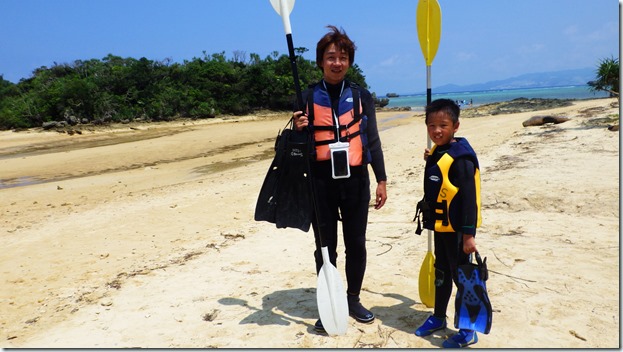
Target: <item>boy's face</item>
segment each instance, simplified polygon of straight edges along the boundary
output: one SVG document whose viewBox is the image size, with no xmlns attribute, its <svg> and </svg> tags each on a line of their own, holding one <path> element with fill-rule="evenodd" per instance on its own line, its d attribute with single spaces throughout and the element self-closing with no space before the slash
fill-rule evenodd
<svg viewBox="0 0 623 352">
<path fill-rule="evenodd" d="M 335 44 L 331 44 L 326 48 L 321 65 L 323 72 L 323 77 L 325 81 L 331 84 L 338 84 L 343 80 L 350 66 L 348 52 L 338 50 Z"/>
<path fill-rule="evenodd" d="M 454 135 L 457 131 L 459 127 L 459 122 L 453 123 L 452 119 L 447 113 L 442 111 L 432 113 L 428 116 L 427 127 L 428 134 L 432 142 L 439 146 L 444 145 L 450 143 L 454 139 Z"/>
</svg>

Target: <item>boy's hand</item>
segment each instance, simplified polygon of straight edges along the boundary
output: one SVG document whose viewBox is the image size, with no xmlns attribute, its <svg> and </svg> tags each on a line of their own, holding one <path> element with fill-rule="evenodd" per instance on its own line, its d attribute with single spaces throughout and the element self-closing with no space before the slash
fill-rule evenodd
<svg viewBox="0 0 623 352">
<path fill-rule="evenodd" d="M 463 234 L 463 249 L 464 253 L 468 254 L 473 253 L 477 251 L 476 245 L 475 238 L 473 235 Z"/>
<path fill-rule="evenodd" d="M 430 154 L 430 150 L 429 148 L 425 148 L 423 159 L 424 157 L 424 160 L 428 160 L 427 159 Z"/>
</svg>

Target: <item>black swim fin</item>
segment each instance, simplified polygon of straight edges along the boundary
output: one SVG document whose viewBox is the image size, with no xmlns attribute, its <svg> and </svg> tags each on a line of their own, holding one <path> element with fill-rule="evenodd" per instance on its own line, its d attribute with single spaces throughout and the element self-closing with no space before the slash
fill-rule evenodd
<svg viewBox="0 0 623 352">
<path fill-rule="evenodd" d="M 298 141 L 294 139 L 290 141 L 287 146 L 283 173 L 279 180 L 279 191 L 276 196 L 276 200 L 277 204 L 276 209 L 275 224 L 277 228 L 296 228 L 306 232 L 310 229 L 313 212 L 310 194 L 309 163 L 307 150 L 309 146 L 307 141 Z"/>
<path fill-rule="evenodd" d="M 492 307 L 487 292 L 485 283 L 488 278 L 488 272 L 486 264 L 486 257 L 483 262 L 478 252 L 475 252 L 477 263 L 470 263 L 458 266 L 458 289 L 455 302 L 455 315 L 454 324 L 456 328 L 473 330 L 488 334 L 490 331 L 492 323 Z"/>
<path fill-rule="evenodd" d="M 267 221 L 275 224 L 277 228 L 296 228 L 306 232 L 310 229 L 313 210 L 310 195 L 308 171 L 309 165 L 309 143 L 307 134 L 297 132 L 290 128 L 279 134 L 275 143 L 275 156 L 267 173 L 261 188 L 256 205 L 254 220 L 259 221 Z"/>
</svg>

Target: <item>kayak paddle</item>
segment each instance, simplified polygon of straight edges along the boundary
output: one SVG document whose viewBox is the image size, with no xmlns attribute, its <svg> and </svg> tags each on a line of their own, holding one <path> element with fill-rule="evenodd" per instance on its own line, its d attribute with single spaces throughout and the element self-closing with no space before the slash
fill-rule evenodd
<svg viewBox="0 0 623 352">
<path fill-rule="evenodd" d="M 426 62 L 427 84 L 427 105 L 431 103 L 432 98 L 431 89 L 431 66 L 439 45 L 441 33 L 441 11 L 437 0 L 419 0 L 416 12 L 416 17 L 418 37 L 421 49 Z M 419 278 L 419 293 L 421 301 L 429 308 L 434 307 L 435 301 L 435 270 L 434 266 L 435 260 L 432 250 L 432 235 L 431 230 L 428 230 L 428 250 L 420 269 Z M 427 148 L 431 149 L 431 139 L 427 136 Z"/>
<path fill-rule="evenodd" d="M 275 11 L 281 16 L 285 30 L 290 62 L 293 75 L 298 106 L 301 110 L 304 106 L 303 103 L 301 90 L 299 80 L 298 70 L 296 64 L 296 57 L 294 53 L 294 48 L 293 44 L 290 20 L 289 16 L 294 6 L 295 0 L 270 0 L 270 2 Z"/>
<path fill-rule="evenodd" d="M 334 265 L 330 261 L 328 249 L 324 242 L 323 236 L 319 229 L 319 235 L 323 264 L 317 278 L 317 303 L 320 319 L 326 332 L 330 335 L 342 335 L 346 333 L 348 322 L 349 311 L 346 293 L 339 273 Z M 298 105 L 300 109 L 304 109 L 304 107 L 294 52 L 289 15 L 293 8 L 295 0 L 270 0 L 272 6 L 278 14 L 282 17 L 289 51 L 289 58 L 291 63 Z M 319 213 L 317 207 L 315 188 L 311 174 L 308 174 L 310 180 L 312 200 L 317 219 Z"/>
</svg>

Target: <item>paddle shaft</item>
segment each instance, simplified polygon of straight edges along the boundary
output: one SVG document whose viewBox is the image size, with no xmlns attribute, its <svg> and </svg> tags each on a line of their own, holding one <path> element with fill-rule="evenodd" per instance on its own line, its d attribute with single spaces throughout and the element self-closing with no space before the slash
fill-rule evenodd
<svg viewBox="0 0 623 352">
<path fill-rule="evenodd" d="M 347 329 L 348 307 L 346 296 L 339 273 L 335 267 L 330 261 L 328 249 L 324 244 L 325 240 L 322 233 L 317 199 L 317 195 L 312 173 L 311 161 L 309 155 L 313 146 L 314 136 L 309 127 L 305 130 L 308 134 L 307 174 L 311 195 L 311 199 L 316 219 L 320 249 L 323 259 L 323 263 L 318 278 L 317 298 L 319 314 L 327 333 L 341 335 L 345 334 Z M 273 7 L 282 18 L 286 35 L 289 55 L 295 88 L 298 110 L 304 110 L 305 106 L 303 102 L 296 62 L 289 18 L 289 14 L 294 4 L 294 0 L 270 0 Z"/>
<path fill-rule="evenodd" d="M 286 38 L 288 46 L 289 56 L 289 60 L 290 60 L 293 77 L 296 95 L 297 101 L 297 108 L 302 110 L 304 107 L 299 79 L 298 69 L 296 62 L 296 55 L 295 57 L 293 42 L 291 33 L 286 34 Z"/>
<path fill-rule="evenodd" d="M 441 32 L 441 11 L 437 0 L 419 0 L 416 13 L 418 37 L 426 65 L 427 106 L 431 104 L 432 100 L 431 75 L 431 67 L 438 48 Z M 420 271 L 420 296 L 424 304 L 429 307 L 434 306 L 434 282 L 435 278 L 434 271 L 434 257 L 432 253 L 432 231 L 427 229 L 428 245 L 428 251 Z M 432 145 L 432 141 L 427 132 L 427 148 L 430 152 Z"/>
<path fill-rule="evenodd" d="M 427 65 L 426 67 L 427 83 L 427 106 L 432 102 L 432 98 L 431 77 L 431 65 Z M 431 230 L 427 230 L 428 244 L 428 252 L 432 252 L 432 232 Z M 432 142 L 430 137 L 427 132 L 427 147 L 430 151 L 432 144 Z"/>
</svg>

